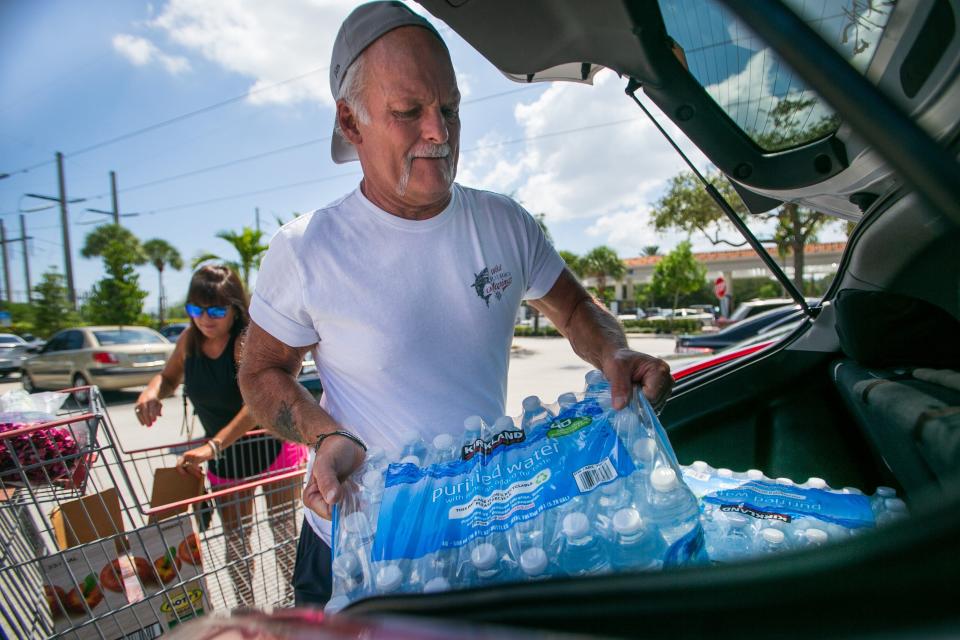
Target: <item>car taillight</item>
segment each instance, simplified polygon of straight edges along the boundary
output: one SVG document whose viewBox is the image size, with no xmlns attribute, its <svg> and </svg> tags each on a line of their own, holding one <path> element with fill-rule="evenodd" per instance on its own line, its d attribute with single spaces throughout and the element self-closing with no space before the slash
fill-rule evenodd
<svg viewBox="0 0 960 640">
<path fill-rule="evenodd" d="M 93 361 L 102 364 L 118 364 L 119 362 L 118 358 L 113 353 L 105 352 L 94 352 L 92 355 Z"/>
</svg>

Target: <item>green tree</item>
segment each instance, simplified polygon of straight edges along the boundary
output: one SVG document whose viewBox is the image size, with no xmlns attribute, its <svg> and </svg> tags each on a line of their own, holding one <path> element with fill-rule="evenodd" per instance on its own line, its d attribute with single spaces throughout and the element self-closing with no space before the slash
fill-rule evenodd
<svg viewBox="0 0 960 640">
<path fill-rule="evenodd" d="M 681 296 L 689 295 L 697 291 L 703 286 L 706 274 L 706 267 L 694 258 L 689 241 L 684 241 L 659 261 L 654 270 L 651 288 L 656 295 L 672 298 L 673 308 L 677 308 Z"/>
<path fill-rule="evenodd" d="M 183 260 L 178 250 L 163 239 L 155 238 L 144 242 L 143 250 L 148 260 L 158 271 L 158 322 L 163 327 L 166 296 L 163 283 L 163 272 L 167 265 L 178 272 L 183 266 Z"/>
<path fill-rule="evenodd" d="M 95 284 L 85 305 L 84 313 L 91 321 L 101 324 L 137 324 L 141 319 L 144 299 L 148 293 L 139 287 L 139 277 L 134 267 L 147 263 L 147 258 L 137 237 L 126 228 L 115 224 L 106 224 L 96 228 L 87 236 L 81 254 L 84 258 L 102 257 L 107 276 Z"/>
<path fill-rule="evenodd" d="M 598 296 L 607 302 L 607 279 L 615 281 L 621 279 L 626 271 L 626 267 L 614 249 L 607 246 L 602 245 L 593 249 L 580 259 L 580 267 L 585 277 L 595 277 Z"/>
<path fill-rule="evenodd" d="M 660 249 L 659 245 L 649 245 L 642 248 L 641 255 L 645 257 L 651 257 L 660 255 Z"/>
<path fill-rule="evenodd" d="M 260 260 L 268 248 L 268 245 L 262 243 L 264 233 L 249 227 L 244 226 L 239 233 L 231 231 L 222 231 L 216 234 L 217 237 L 229 243 L 237 252 L 239 259 L 235 261 L 225 260 L 219 256 L 211 253 L 202 254 L 193 260 L 192 267 L 195 268 L 205 262 L 213 260 L 222 262 L 239 273 L 245 287 L 249 289 L 249 278 L 251 271 L 259 266 Z"/>
<path fill-rule="evenodd" d="M 535 219 L 542 231 L 548 242 L 552 245 L 553 243 L 553 239 L 551 234 L 545 222 L 546 214 L 544 213 L 534 214 Z"/>
<path fill-rule="evenodd" d="M 564 250 L 561 250 L 557 252 L 564 261 L 571 272 L 573 272 L 577 277 L 582 278 L 583 274 L 580 262 L 580 257 L 576 254 L 572 252 Z"/>
<path fill-rule="evenodd" d="M 79 324 L 79 320 L 69 301 L 63 275 L 57 272 L 52 266 L 51 269 L 43 274 L 39 283 L 33 288 L 37 297 L 33 301 L 33 321 L 35 332 L 42 337 L 47 337 L 59 330 L 68 326 Z"/>
</svg>

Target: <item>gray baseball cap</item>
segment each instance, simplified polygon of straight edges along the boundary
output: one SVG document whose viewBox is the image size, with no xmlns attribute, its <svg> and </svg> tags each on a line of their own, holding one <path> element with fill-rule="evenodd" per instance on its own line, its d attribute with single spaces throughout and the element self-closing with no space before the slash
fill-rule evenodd
<svg viewBox="0 0 960 640">
<path fill-rule="evenodd" d="M 430 30 L 442 43 L 443 41 L 436 29 L 425 19 L 412 11 L 400 1 L 377 1 L 359 6 L 350 13 L 341 26 L 334 42 L 329 75 L 332 96 L 336 99 L 348 68 L 366 48 L 386 33 L 394 29 L 405 26 L 418 26 Z M 352 144 L 340 135 L 335 126 L 331 142 L 331 158 L 337 163 L 344 163 L 358 159 L 356 151 Z"/>
</svg>

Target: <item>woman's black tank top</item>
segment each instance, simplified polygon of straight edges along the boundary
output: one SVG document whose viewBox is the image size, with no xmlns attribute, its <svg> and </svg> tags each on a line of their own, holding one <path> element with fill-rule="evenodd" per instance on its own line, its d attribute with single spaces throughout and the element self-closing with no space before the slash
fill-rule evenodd
<svg viewBox="0 0 960 640">
<path fill-rule="evenodd" d="M 235 417 L 244 405 L 238 384 L 234 353 L 236 336 L 232 336 L 220 356 L 214 359 L 209 358 L 200 351 L 193 355 L 186 355 L 184 367 L 184 382 L 185 392 L 192 403 L 207 437 L 213 437 Z M 243 437 L 225 450 L 220 460 L 208 462 L 208 468 L 216 476 L 227 479 L 239 479 L 263 473 L 276 459 L 283 444 L 280 440 L 264 435 Z"/>
</svg>

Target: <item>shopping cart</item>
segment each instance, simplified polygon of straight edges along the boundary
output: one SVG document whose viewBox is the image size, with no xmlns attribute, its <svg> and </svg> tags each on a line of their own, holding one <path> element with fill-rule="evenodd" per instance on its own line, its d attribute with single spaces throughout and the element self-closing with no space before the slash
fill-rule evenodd
<svg viewBox="0 0 960 640">
<path fill-rule="evenodd" d="M 158 492 L 154 480 L 160 470 L 174 467 L 180 451 L 200 445 L 203 440 L 135 450 L 123 449 L 97 387 L 70 389 L 73 398 L 55 419 L 0 433 L 0 594 L 0 630 L 8 638 L 150 638 L 211 610 L 228 610 L 242 605 L 268 609 L 293 605 L 291 577 L 296 551 L 301 504 L 299 492 L 304 472 L 302 465 L 268 469 L 204 493 L 156 504 Z M 251 443 L 269 436 L 261 431 L 249 434 Z"/>
</svg>

